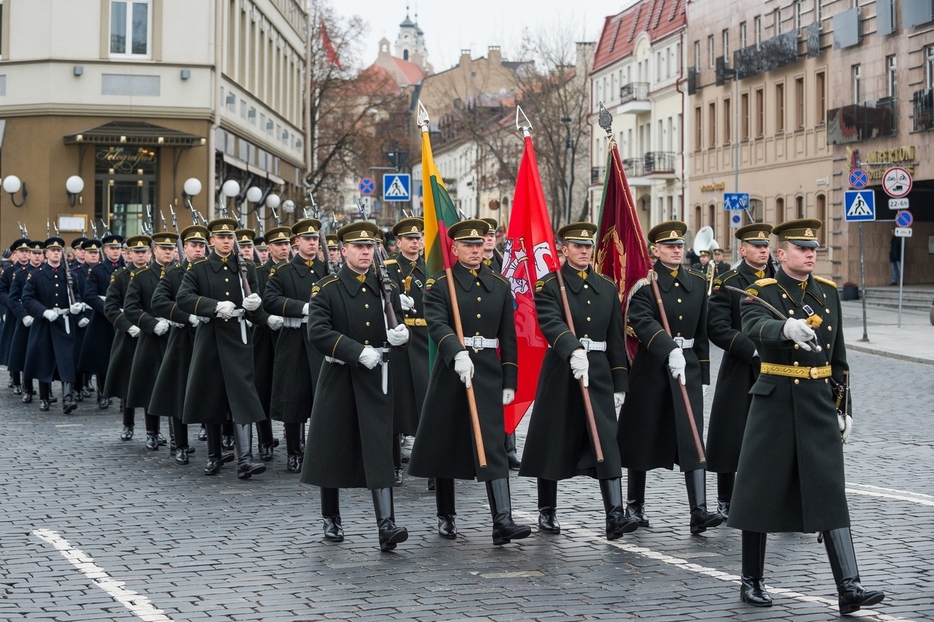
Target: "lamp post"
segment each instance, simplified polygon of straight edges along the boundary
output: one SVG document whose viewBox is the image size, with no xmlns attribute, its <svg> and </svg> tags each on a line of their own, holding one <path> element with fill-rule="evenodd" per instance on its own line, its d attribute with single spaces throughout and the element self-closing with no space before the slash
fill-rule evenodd
<svg viewBox="0 0 934 622">
<path fill-rule="evenodd" d="M 573 156 L 574 144 L 571 135 L 571 127 L 572 117 L 562 117 L 561 121 L 565 124 L 567 133 L 566 143 L 567 159 L 566 184 L 565 219 L 564 225 L 570 222 L 571 197 L 571 193 L 573 181 Z"/>
</svg>

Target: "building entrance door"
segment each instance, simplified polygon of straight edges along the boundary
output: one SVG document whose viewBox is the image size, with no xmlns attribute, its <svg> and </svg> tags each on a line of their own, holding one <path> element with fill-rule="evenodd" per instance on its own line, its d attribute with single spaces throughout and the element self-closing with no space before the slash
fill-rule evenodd
<svg viewBox="0 0 934 622">
<path fill-rule="evenodd" d="M 108 223 L 111 232 L 126 237 L 141 234 L 147 218 L 147 211 L 155 221 L 157 217 L 156 208 L 157 157 L 154 150 L 143 148 L 98 147 L 96 154 L 95 189 L 95 217 Z"/>
</svg>

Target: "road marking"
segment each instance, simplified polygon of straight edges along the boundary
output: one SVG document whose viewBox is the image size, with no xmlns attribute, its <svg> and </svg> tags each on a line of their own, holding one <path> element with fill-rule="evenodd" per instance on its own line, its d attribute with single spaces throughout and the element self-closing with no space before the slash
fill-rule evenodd
<svg viewBox="0 0 934 622">
<path fill-rule="evenodd" d="M 887 488 L 864 484 L 854 484 L 850 483 L 845 490 L 849 493 L 882 498 L 894 499 L 931 507 L 934 507 L 934 497 L 926 494 Z M 855 488 L 851 488 L 851 486 L 858 486 L 866 490 Z"/>
<path fill-rule="evenodd" d="M 620 540 L 607 541 L 604 534 L 599 533 L 588 528 L 577 526 L 571 530 L 619 549 L 666 564 L 722 581 L 737 584 L 741 582 L 736 574 L 727 573 L 647 548 L 628 543 Z M 797 600 L 826 606 L 838 613 L 838 602 L 834 599 L 812 596 L 786 589 L 768 586 L 768 590 L 771 595 L 779 595 Z M 878 620 L 884 622 L 909 621 L 910 619 L 886 615 L 870 609 L 863 608 L 859 610 L 859 614 L 862 618 Z M 537 521 L 537 516 L 530 513 L 514 511 L 513 513 L 528 521 Z M 566 530 L 565 523 L 562 519 L 562 531 Z"/>
<path fill-rule="evenodd" d="M 72 547 L 70 543 L 54 531 L 46 529 L 35 529 L 32 534 L 57 548 L 66 559 L 89 579 L 138 617 L 146 622 L 172 622 L 172 619 L 165 615 L 163 611 L 156 608 L 146 597 L 124 587 L 125 583 L 112 578 L 100 567 L 93 563 L 93 559 L 77 548 Z"/>
</svg>

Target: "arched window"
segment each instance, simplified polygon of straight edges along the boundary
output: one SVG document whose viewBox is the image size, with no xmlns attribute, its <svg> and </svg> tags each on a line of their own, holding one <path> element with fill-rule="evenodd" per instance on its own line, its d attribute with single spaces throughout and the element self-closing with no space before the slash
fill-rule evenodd
<svg viewBox="0 0 934 622">
<path fill-rule="evenodd" d="M 805 218 L 804 196 L 797 196 L 795 200 L 796 202 L 796 218 L 801 219 Z"/>
<path fill-rule="evenodd" d="M 826 232 L 829 225 L 826 210 L 826 196 L 822 194 L 816 196 L 817 212 L 816 217 L 821 221 L 822 226 L 817 233 L 819 243 L 821 248 L 824 248 L 826 244 Z"/>
<path fill-rule="evenodd" d="M 781 224 L 784 220 L 785 214 L 785 205 L 784 198 L 778 197 L 775 201 L 775 216 L 773 225 L 777 225 Z"/>
</svg>

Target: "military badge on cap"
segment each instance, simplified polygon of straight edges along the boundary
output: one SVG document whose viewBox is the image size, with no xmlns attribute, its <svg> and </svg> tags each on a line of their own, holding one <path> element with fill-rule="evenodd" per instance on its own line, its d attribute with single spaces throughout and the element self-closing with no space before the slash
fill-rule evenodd
<svg viewBox="0 0 934 622">
<path fill-rule="evenodd" d="M 291 234 L 295 236 L 312 237 L 318 237 L 321 226 L 321 222 L 313 218 L 301 220 L 291 227 Z"/>
<path fill-rule="evenodd" d="M 181 235 L 183 242 L 187 242 L 191 241 L 207 243 L 207 239 L 209 235 L 209 232 L 207 228 L 201 225 L 192 225 L 181 230 Z"/>
<path fill-rule="evenodd" d="M 577 222 L 571 223 L 559 229 L 557 233 L 558 237 L 566 242 L 572 242 L 583 245 L 593 245 L 593 236 L 597 230 L 597 225 L 587 222 Z"/>
<path fill-rule="evenodd" d="M 174 248 L 179 237 L 177 234 L 169 232 L 161 232 L 153 234 L 152 239 L 153 243 L 157 246 Z"/>
<path fill-rule="evenodd" d="M 449 227 L 448 232 L 450 238 L 456 241 L 480 243 L 490 229 L 488 221 L 481 219 L 469 219 L 454 223 Z"/>
<path fill-rule="evenodd" d="M 424 220 L 419 217 L 410 217 L 399 220 L 392 228 L 392 233 L 397 236 L 402 237 L 420 237 L 422 234 L 424 226 Z"/>
<path fill-rule="evenodd" d="M 735 235 L 736 239 L 746 243 L 758 246 L 769 246 L 769 235 L 772 231 L 772 225 L 765 223 L 752 223 L 736 230 Z"/>
<path fill-rule="evenodd" d="M 650 230 L 647 237 L 650 242 L 656 244 L 684 244 L 683 238 L 688 226 L 683 221 L 667 221 L 657 225 Z"/>
<path fill-rule="evenodd" d="M 811 248 L 816 248 L 820 245 L 816 234 L 822 224 L 820 220 L 814 219 L 796 219 L 779 224 L 772 229 L 772 233 L 776 235 L 779 241 L 788 241 L 802 247 Z"/>
<path fill-rule="evenodd" d="M 352 243 L 355 244 L 374 244 L 379 237 L 379 228 L 374 222 L 362 220 L 344 226 L 340 228 L 337 235 L 344 244 Z"/>
</svg>

